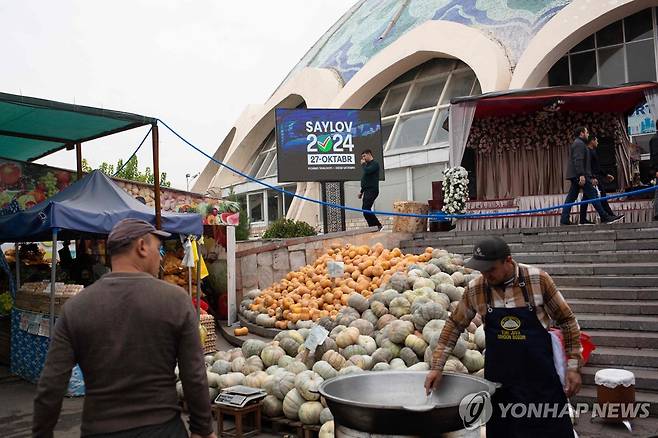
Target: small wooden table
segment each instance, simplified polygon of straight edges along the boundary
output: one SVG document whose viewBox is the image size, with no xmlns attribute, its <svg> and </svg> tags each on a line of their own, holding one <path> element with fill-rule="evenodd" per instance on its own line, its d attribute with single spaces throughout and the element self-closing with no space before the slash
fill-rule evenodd
<svg viewBox="0 0 658 438">
<path fill-rule="evenodd" d="M 249 404 L 241 408 L 232 407 L 218 404 L 212 406 L 212 410 L 217 416 L 217 421 L 218 437 L 226 436 L 224 437 L 238 438 L 254 436 L 261 432 L 261 409 L 262 401 L 258 401 Z M 253 413 L 255 416 L 254 427 L 252 430 L 245 432 L 243 417 Z M 224 430 L 223 420 L 225 415 L 233 416 L 235 420 L 235 427 Z"/>
</svg>

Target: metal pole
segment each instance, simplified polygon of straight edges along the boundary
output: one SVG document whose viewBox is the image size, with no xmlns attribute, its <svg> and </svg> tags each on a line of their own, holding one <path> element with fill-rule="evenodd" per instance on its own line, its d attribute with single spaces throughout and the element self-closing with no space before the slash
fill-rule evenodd
<svg viewBox="0 0 658 438">
<path fill-rule="evenodd" d="M 50 313 L 49 336 L 51 339 L 54 334 L 55 316 L 55 307 L 56 279 L 57 257 L 57 235 L 58 231 L 54 227 L 52 237 L 52 249 L 51 272 Z"/>
<path fill-rule="evenodd" d="M 82 169 L 82 158 L 81 143 L 77 143 L 75 146 L 76 150 L 76 164 L 77 176 L 77 180 L 81 179 L 83 174 Z"/>
<path fill-rule="evenodd" d="M 152 135 L 153 161 L 154 185 L 154 197 L 156 221 L 156 228 L 161 230 L 161 214 L 160 191 L 160 181 L 159 158 L 159 135 L 157 123 L 153 123 L 151 137 Z"/>
<path fill-rule="evenodd" d="M 200 265 L 201 257 L 200 248 L 197 241 L 193 243 L 197 246 L 197 252 L 198 258 L 196 266 L 196 309 L 198 321 L 200 322 L 200 298 L 201 292 L 200 283 L 201 263 Z"/>
<path fill-rule="evenodd" d="M 188 267 L 188 293 L 192 298 L 192 268 L 190 267 Z"/>
<path fill-rule="evenodd" d="M 18 242 L 16 242 L 15 245 L 15 259 L 16 267 L 15 265 L 16 275 L 16 290 L 17 292 L 20 288 L 21 281 L 20 268 L 20 256 L 19 251 L 20 247 Z"/>
<path fill-rule="evenodd" d="M 236 273 L 236 260 L 235 256 L 236 250 L 235 226 L 226 226 L 227 238 L 227 244 L 226 248 L 227 254 L 227 289 L 228 319 L 227 324 L 230 326 L 237 321 L 237 310 Z"/>
</svg>

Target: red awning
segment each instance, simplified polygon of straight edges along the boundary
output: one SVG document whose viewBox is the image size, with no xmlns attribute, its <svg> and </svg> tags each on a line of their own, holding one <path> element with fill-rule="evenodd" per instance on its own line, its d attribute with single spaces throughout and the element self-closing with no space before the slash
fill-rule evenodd
<svg viewBox="0 0 658 438">
<path fill-rule="evenodd" d="M 632 110 L 645 100 L 644 90 L 658 89 L 658 83 L 652 82 L 646 82 L 613 87 L 581 87 L 577 86 L 565 87 L 554 87 L 489 93 L 478 96 L 453 99 L 450 103 L 454 104 L 477 101 L 476 118 L 503 116 L 547 110 L 582 112 L 605 112 L 626 113 Z"/>
</svg>

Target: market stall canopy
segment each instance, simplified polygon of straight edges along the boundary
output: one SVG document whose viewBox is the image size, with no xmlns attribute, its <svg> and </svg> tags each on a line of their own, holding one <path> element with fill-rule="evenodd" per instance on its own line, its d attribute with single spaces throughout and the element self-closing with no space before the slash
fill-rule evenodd
<svg viewBox="0 0 658 438">
<path fill-rule="evenodd" d="M 157 120 L 153 118 L 124 112 L 102 109 L 4 93 L 0 93 L 0 156 L 11 159 L 25 161 L 33 161 L 66 147 L 72 148 L 76 144 L 146 125 L 154 124 Z"/>
<path fill-rule="evenodd" d="M 139 202 L 116 185 L 108 176 L 97 170 L 48 199 L 25 211 L 0 217 L 0 241 L 9 242 L 45 241 L 52 240 L 52 230 L 57 227 L 60 240 L 72 239 L 81 235 L 102 236 L 107 235 L 118 221 L 128 217 L 140 218 L 155 225 L 155 214 L 153 209 Z M 189 235 L 201 235 L 203 231 L 203 223 L 201 215 L 188 213 L 162 213 L 162 229 L 171 233 Z"/>
<path fill-rule="evenodd" d="M 645 101 L 645 92 L 658 89 L 658 83 L 654 82 L 628 84 L 616 87 L 598 87 L 576 86 L 552 87 L 487 93 L 479 96 L 463 97 L 452 99 L 450 104 L 455 105 L 471 102 L 476 102 L 475 118 L 480 118 L 494 116 L 504 116 L 541 111 L 563 111 L 600 113 L 604 112 L 625 113 L 634 109 L 641 103 Z"/>
</svg>

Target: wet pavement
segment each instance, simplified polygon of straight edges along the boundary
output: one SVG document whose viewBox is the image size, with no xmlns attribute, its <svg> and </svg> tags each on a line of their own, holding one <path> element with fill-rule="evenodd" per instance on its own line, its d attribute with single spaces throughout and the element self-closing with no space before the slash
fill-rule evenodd
<svg viewBox="0 0 658 438">
<path fill-rule="evenodd" d="M 33 408 L 32 403 L 35 392 L 35 385 L 10 375 L 6 367 L 0 365 L 0 437 L 5 438 L 21 438 L 30 436 Z M 598 419 L 591 420 L 581 416 L 575 428 L 580 438 L 658 437 L 658 418 L 637 419 L 632 422 L 633 432 L 629 432 L 623 425 L 607 424 Z M 80 436 L 79 429 L 83 402 L 83 398 L 65 398 L 62 410 L 56 429 L 55 438 L 71 438 Z M 259 438 L 284 436 L 283 432 L 278 435 L 268 433 L 262 433 Z"/>
</svg>

